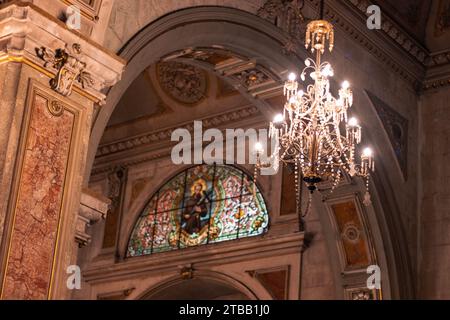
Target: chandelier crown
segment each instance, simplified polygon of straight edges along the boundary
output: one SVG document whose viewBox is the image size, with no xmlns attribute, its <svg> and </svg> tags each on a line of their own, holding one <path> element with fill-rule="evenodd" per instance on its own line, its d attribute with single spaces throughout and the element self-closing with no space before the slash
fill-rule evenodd
<svg viewBox="0 0 450 320">
<path fill-rule="evenodd" d="M 334 45 L 334 29 L 332 24 L 325 20 L 314 20 L 307 25 L 306 38 L 305 43 L 306 49 L 310 48 L 311 52 L 318 51 L 323 54 L 325 50 L 327 42 L 328 40 L 329 46 L 329 51 L 332 52 Z"/>
</svg>

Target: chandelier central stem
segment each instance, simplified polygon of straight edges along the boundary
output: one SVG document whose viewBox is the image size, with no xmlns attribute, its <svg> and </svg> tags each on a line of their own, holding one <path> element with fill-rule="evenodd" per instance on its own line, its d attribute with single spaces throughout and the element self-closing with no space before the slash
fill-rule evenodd
<svg viewBox="0 0 450 320">
<path fill-rule="evenodd" d="M 323 20 L 324 18 L 324 0 L 321 0 L 320 3 L 320 20 Z"/>
</svg>

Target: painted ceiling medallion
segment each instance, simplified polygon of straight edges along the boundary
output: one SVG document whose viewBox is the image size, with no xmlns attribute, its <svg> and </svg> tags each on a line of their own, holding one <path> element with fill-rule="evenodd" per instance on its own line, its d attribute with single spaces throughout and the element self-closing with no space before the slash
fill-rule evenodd
<svg viewBox="0 0 450 320">
<path fill-rule="evenodd" d="M 358 243 L 360 239 L 360 232 L 358 226 L 355 224 L 350 222 L 345 225 L 343 230 L 342 233 L 342 238 L 347 241 L 353 243 Z"/>
<path fill-rule="evenodd" d="M 163 90 L 173 99 L 183 104 L 192 105 L 198 104 L 200 102 L 205 98 L 207 89 L 207 76 L 206 72 L 194 66 L 178 62 L 170 61 L 168 62 L 162 62 L 157 65 L 157 72 L 158 80 Z"/>
</svg>

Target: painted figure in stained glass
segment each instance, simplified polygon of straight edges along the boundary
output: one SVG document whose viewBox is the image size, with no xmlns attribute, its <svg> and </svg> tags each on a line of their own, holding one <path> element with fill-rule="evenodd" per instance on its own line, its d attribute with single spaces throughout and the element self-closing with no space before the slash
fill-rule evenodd
<svg viewBox="0 0 450 320">
<path fill-rule="evenodd" d="M 195 181 L 191 188 L 191 196 L 187 199 L 186 203 L 186 207 L 184 210 L 182 220 L 182 229 L 190 235 L 194 234 L 199 233 L 208 222 L 208 209 L 209 199 L 208 194 L 206 189 L 207 187 L 206 182 L 202 179 L 198 179 L 200 180 Z"/>
</svg>

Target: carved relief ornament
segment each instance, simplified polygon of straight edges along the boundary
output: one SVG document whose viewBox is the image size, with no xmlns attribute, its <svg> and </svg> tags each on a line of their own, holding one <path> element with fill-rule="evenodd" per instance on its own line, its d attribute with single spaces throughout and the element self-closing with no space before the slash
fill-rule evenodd
<svg viewBox="0 0 450 320">
<path fill-rule="evenodd" d="M 36 55 L 45 62 L 44 67 L 46 67 L 50 64 L 57 72 L 56 76 L 49 81 L 52 89 L 64 96 L 68 96 L 71 95 L 73 86 L 75 82 L 81 84 L 82 88 L 90 87 L 95 83 L 90 73 L 86 71 L 87 65 L 82 59 L 82 52 L 80 44 L 75 43 L 71 46 L 66 45 L 64 49 L 56 49 L 54 52 L 44 47 L 36 48 Z"/>
</svg>

